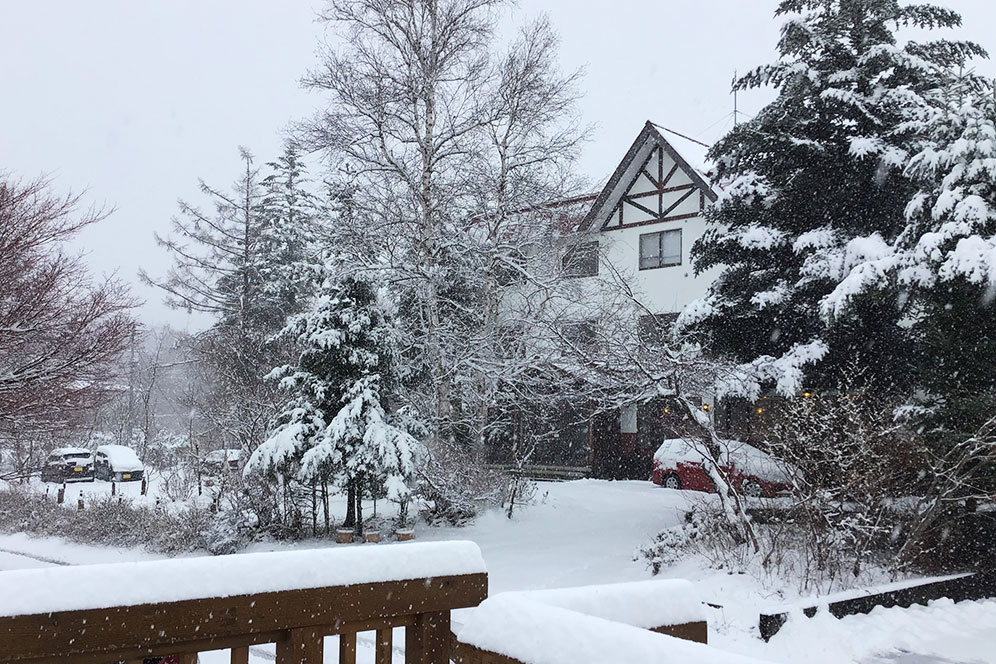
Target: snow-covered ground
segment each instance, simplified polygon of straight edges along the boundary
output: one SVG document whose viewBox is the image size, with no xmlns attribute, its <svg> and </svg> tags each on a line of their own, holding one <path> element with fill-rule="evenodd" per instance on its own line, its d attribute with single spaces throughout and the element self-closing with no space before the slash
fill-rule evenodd
<svg viewBox="0 0 996 664">
<path fill-rule="evenodd" d="M 537 505 L 519 511 L 511 522 L 500 512 L 487 513 L 467 528 L 418 528 L 417 536 L 420 541 L 467 539 L 479 544 L 488 568 L 491 593 L 650 579 L 644 560 L 635 560 L 634 552 L 663 528 L 679 523 L 691 500 L 703 501 L 704 495 L 663 489 L 646 482 L 582 481 L 540 484 Z M 870 614 L 837 619 L 825 614 L 812 619 L 793 617 L 768 644 L 757 637 L 757 618 L 760 610 L 797 598 L 794 589 L 771 582 L 760 583 L 749 576 L 708 569 L 700 559 L 686 559 L 661 575 L 692 580 L 703 600 L 723 608 L 709 608 L 710 643 L 719 648 L 774 662 L 824 664 L 899 662 L 927 664 L 976 663 L 996 664 L 996 600 L 957 603 L 939 599 L 930 606 L 907 609 L 878 609 Z M 71 544 L 57 539 L 7 535 L 0 537 L 0 569 L 147 559 L 159 557 L 143 551 Z M 251 552 L 334 545 L 324 541 L 287 544 L 267 542 L 251 545 Z M 254 663 L 272 662 L 272 648 L 253 648 Z M 227 661 L 226 653 L 203 653 L 203 664 Z M 373 650 L 372 635 L 359 635 L 359 650 Z M 335 661 L 335 638 L 327 643 L 330 661 Z M 372 652 L 359 655 L 372 661 Z M 395 646 L 404 644 L 399 633 Z"/>
</svg>

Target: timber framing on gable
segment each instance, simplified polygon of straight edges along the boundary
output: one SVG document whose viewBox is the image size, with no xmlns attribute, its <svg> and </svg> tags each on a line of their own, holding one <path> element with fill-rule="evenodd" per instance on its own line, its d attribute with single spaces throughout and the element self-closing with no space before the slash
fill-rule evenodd
<svg viewBox="0 0 996 664">
<path fill-rule="evenodd" d="M 648 122 L 592 206 L 581 225 L 583 231 L 597 226 L 599 230 L 607 231 L 692 218 L 700 215 L 709 201 L 716 201 L 717 195 L 703 178 L 662 135 L 653 124 Z"/>
</svg>

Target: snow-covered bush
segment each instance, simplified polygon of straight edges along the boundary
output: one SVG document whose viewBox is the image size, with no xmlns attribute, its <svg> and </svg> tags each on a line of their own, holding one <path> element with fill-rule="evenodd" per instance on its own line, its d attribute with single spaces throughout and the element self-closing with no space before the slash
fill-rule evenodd
<svg viewBox="0 0 996 664">
<path fill-rule="evenodd" d="M 418 471 L 417 496 L 420 500 L 420 515 L 431 525 L 465 525 L 474 519 L 482 509 L 501 507 L 510 480 L 506 473 L 486 467 L 480 457 L 451 445 L 439 445 L 430 458 Z"/>
<path fill-rule="evenodd" d="M 647 560 L 647 565 L 654 575 L 658 574 L 665 568 L 674 565 L 684 557 L 690 548 L 689 535 L 686 523 L 678 526 L 665 529 L 658 533 L 651 544 L 641 547 L 638 551 L 638 556 Z"/>
<path fill-rule="evenodd" d="M 675 564 L 689 554 L 697 555 L 706 561 L 710 567 L 741 573 L 748 571 L 750 559 L 760 554 L 754 551 L 752 545 L 744 541 L 722 510 L 703 500 L 701 504 L 686 512 L 683 524 L 662 530 L 650 545 L 640 548 L 639 555 L 648 561 L 648 566 L 655 575 L 665 568 Z M 759 543 L 763 539 L 759 533 Z"/>
<path fill-rule="evenodd" d="M 217 555 L 222 555 L 234 553 L 243 548 L 250 539 L 254 530 L 254 520 L 249 513 L 242 513 L 234 509 L 221 509 L 210 518 L 201 536 L 201 545 L 211 553 Z"/>
<path fill-rule="evenodd" d="M 6 490 L 0 492 L 0 532 L 10 533 L 23 532 L 63 538 L 82 543 L 144 548 L 150 551 L 174 555 L 194 550 L 201 546 L 201 534 L 208 525 L 208 511 L 196 507 L 188 506 L 178 510 L 140 505 L 122 496 L 105 496 L 87 501 L 83 510 L 78 511 L 71 506 L 60 505 L 50 498 L 29 491 Z"/>
</svg>

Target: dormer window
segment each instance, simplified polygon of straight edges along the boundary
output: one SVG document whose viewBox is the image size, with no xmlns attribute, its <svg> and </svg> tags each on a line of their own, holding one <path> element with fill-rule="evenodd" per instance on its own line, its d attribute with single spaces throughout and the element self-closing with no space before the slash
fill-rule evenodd
<svg viewBox="0 0 996 664">
<path fill-rule="evenodd" d="M 639 269 L 643 270 L 680 265 L 682 261 L 681 229 L 663 231 L 639 235 Z"/>
</svg>

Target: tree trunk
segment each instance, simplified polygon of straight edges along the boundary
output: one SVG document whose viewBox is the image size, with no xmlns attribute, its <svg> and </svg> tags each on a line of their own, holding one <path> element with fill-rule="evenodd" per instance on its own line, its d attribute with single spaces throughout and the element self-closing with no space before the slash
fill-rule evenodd
<svg viewBox="0 0 996 664">
<path fill-rule="evenodd" d="M 331 532 L 330 525 L 329 502 L 328 484 L 326 480 L 323 480 L 321 485 L 324 516 L 325 534 L 327 535 Z"/>
<path fill-rule="evenodd" d="M 363 482 L 362 478 L 356 478 L 355 501 L 356 505 L 355 512 L 356 519 L 355 524 L 355 532 L 357 535 L 362 537 L 363 533 L 363 513 L 362 509 L 363 489 Z"/>
<path fill-rule="evenodd" d="M 347 510 L 345 518 L 343 522 L 343 527 L 354 527 L 356 520 L 356 509 L 355 511 L 356 497 L 355 480 L 352 479 L 347 482 Z"/>
<path fill-rule="evenodd" d="M 317 536 L 317 520 L 318 516 L 317 493 L 317 485 L 315 481 L 312 481 L 311 490 L 311 509 L 312 535 L 313 537 Z"/>
</svg>

